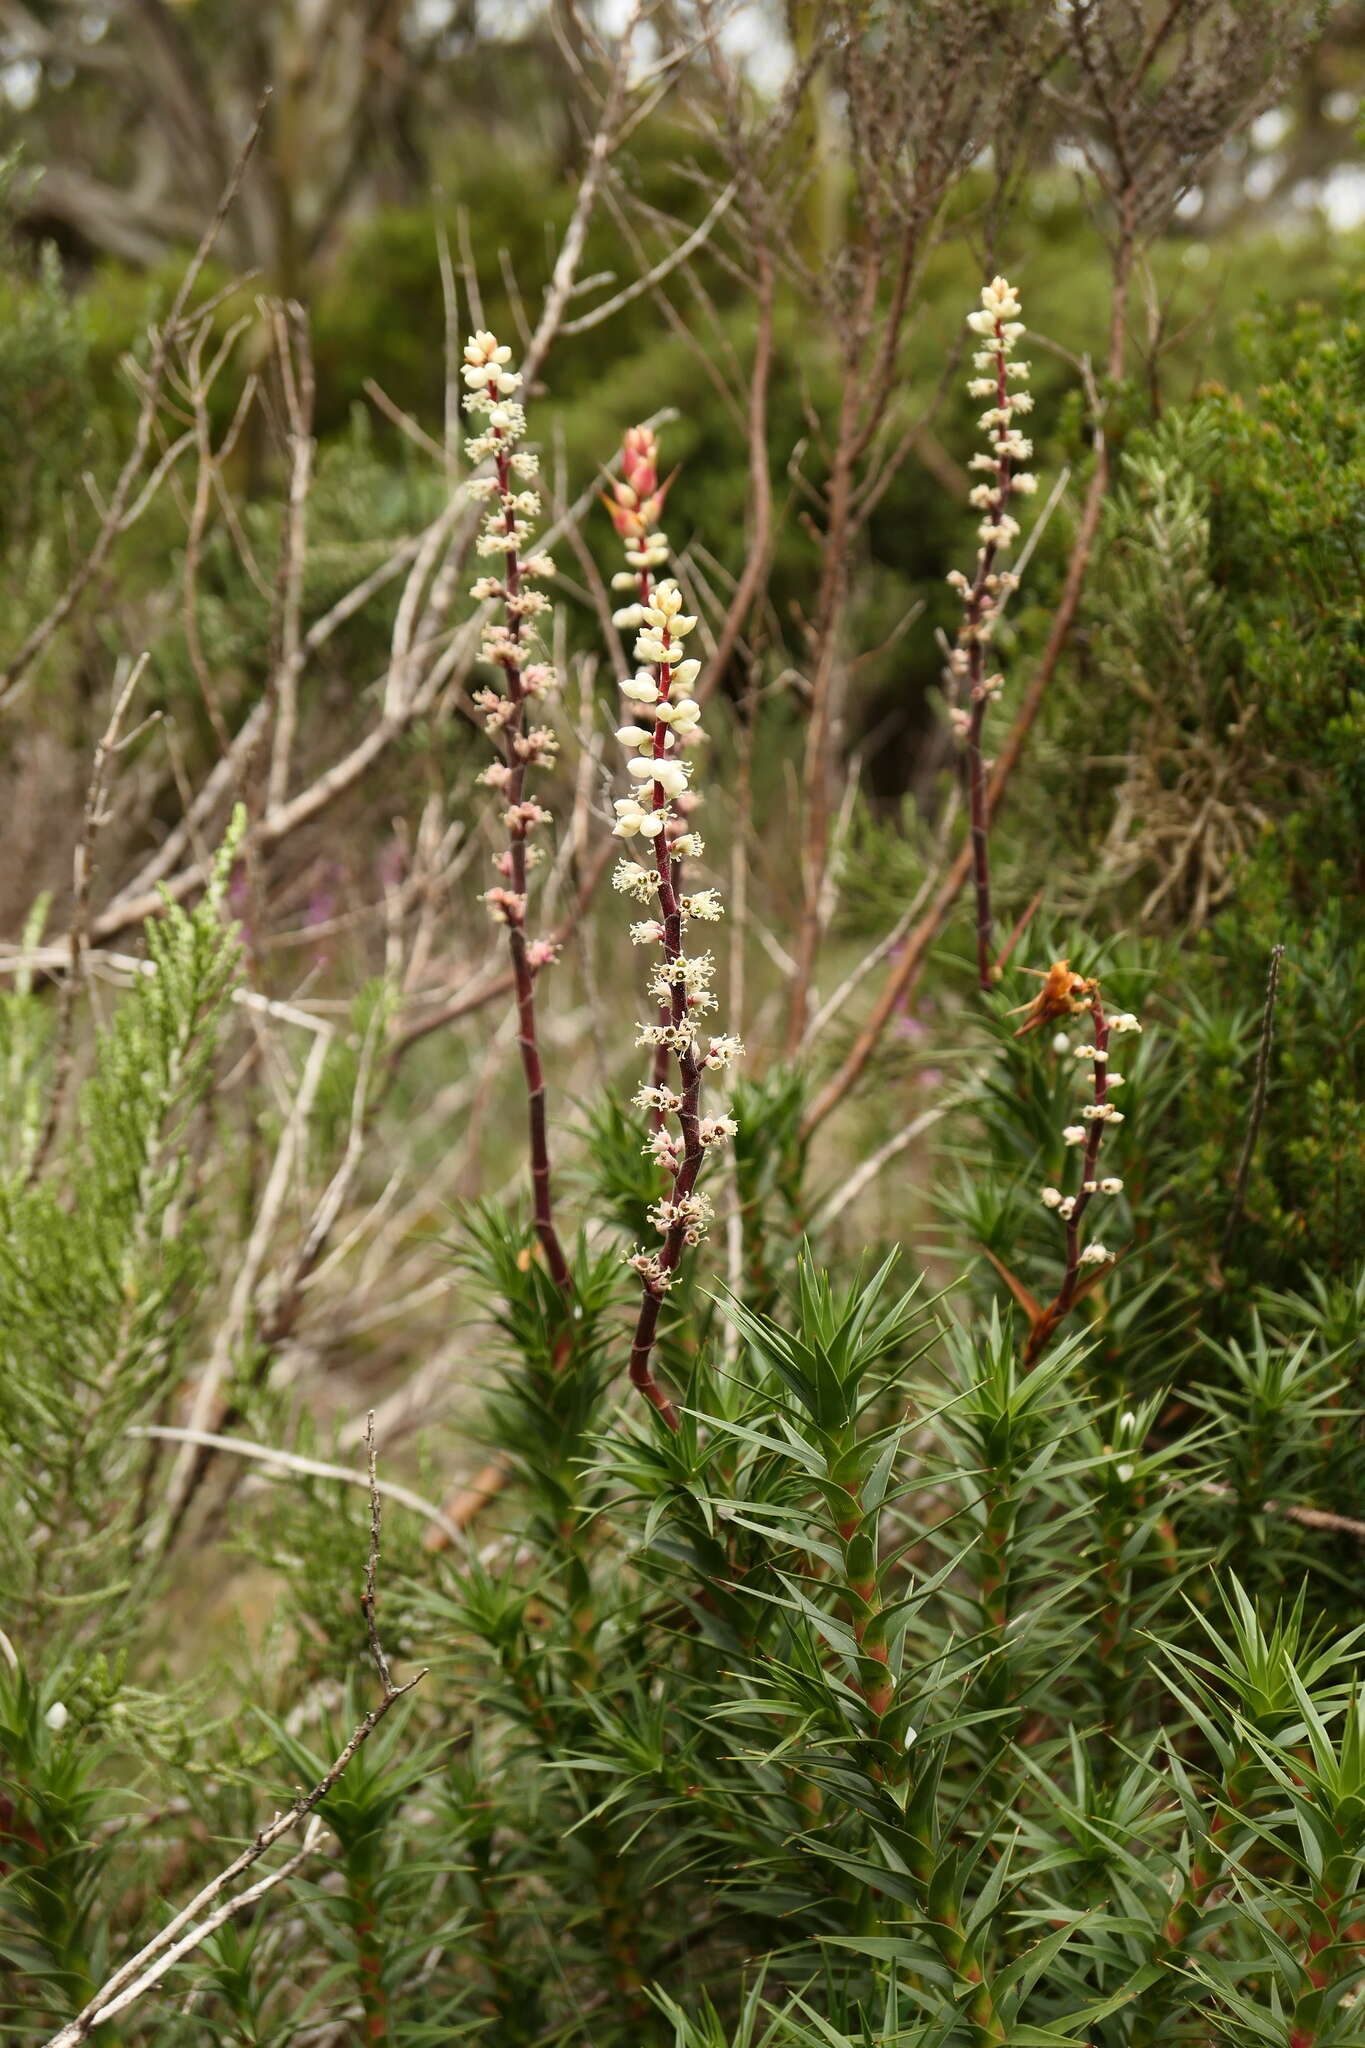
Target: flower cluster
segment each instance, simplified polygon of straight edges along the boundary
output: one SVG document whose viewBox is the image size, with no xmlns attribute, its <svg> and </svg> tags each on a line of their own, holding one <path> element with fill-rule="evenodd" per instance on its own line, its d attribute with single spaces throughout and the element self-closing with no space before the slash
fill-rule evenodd
<svg viewBox="0 0 1365 2048">
<path fill-rule="evenodd" d="M 983 989 L 991 986 L 989 881 L 987 869 L 985 769 L 981 741 L 986 706 L 1001 694 L 1004 677 L 989 671 L 988 654 L 1003 604 L 1017 585 L 1017 578 L 997 568 L 997 554 L 1017 537 L 1020 527 L 1009 509 L 1014 497 L 1034 493 L 1038 482 L 1032 473 L 1017 466 L 1032 455 L 1032 442 L 1019 432 L 1015 420 L 1033 408 L 1032 394 L 1016 387 L 1027 382 L 1030 366 L 1013 355 L 1023 330 L 1017 293 L 1005 279 L 998 277 L 982 289 L 980 306 L 966 322 L 981 344 L 974 353 L 970 395 L 991 400 L 979 419 L 988 447 L 971 458 L 970 469 L 983 477 L 970 491 L 970 503 L 982 515 L 977 530 L 980 543 L 973 577 L 952 570 L 947 580 L 962 599 L 963 617 L 948 662 L 949 714 L 954 730 L 966 745 L 977 905 L 979 979 Z M 956 701 L 965 688 L 966 705 Z"/>
<path fill-rule="evenodd" d="M 652 1130 L 644 1148 L 662 1167 L 668 1185 L 649 1216 L 662 1241 L 657 1250 L 637 1250 L 630 1259 L 644 1290 L 631 1374 L 649 1392 L 648 1363 L 660 1302 L 674 1280 L 682 1252 L 703 1238 L 713 1211 L 695 1185 L 707 1151 L 733 1137 L 736 1125 L 728 1115 L 702 1116 L 702 1075 L 725 1070 L 743 1048 L 734 1036 L 704 1033 L 699 1025 L 716 1010 L 713 955 L 686 951 L 688 926 L 718 920 L 722 907 L 716 889 L 686 890 L 682 865 L 704 849 L 688 818 L 699 800 L 692 786 L 695 750 L 704 737 L 693 690 L 701 665 L 685 651 L 698 620 L 685 612 L 683 595 L 673 579 L 654 580 L 668 558 L 668 539 L 657 527 L 667 486 L 659 484 L 655 436 L 639 426 L 626 435 L 622 476 L 606 505 L 624 543 L 628 568 L 613 579 L 614 589 L 631 591 L 633 599 L 615 614 L 615 624 L 637 632 L 633 651 L 638 670 L 621 685 L 629 708 L 616 736 L 626 751 L 632 793 L 615 800 L 614 836 L 643 842 L 652 852 L 651 866 L 626 858 L 617 866 L 613 884 L 651 913 L 631 926 L 632 941 L 660 951 L 648 985 L 657 1013 L 638 1027 L 637 1044 L 654 1052 L 651 1076 L 635 1096 L 636 1106 L 648 1113 Z"/>
<path fill-rule="evenodd" d="M 1057 1213 L 1067 1228 L 1067 1285 L 1073 1288 L 1080 1267 L 1103 1265 L 1114 1255 L 1098 1240 L 1080 1245 L 1080 1223 L 1085 1210 L 1094 1196 L 1120 1194 L 1124 1184 L 1118 1176 L 1098 1176 L 1098 1156 L 1105 1128 L 1119 1126 L 1125 1119 L 1110 1099 L 1113 1090 L 1124 1086 L 1125 1077 L 1110 1065 L 1110 1037 L 1127 1032 L 1140 1032 L 1142 1028 L 1136 1016 L 1128 1012 L 1106 1016 L 1097 983 L 1085 983 L 1086 996 L 1076 1007 L 1089 1012 L 1095 1042 L 1067 1048 L 1090 1067 L 1093 1099 L 1079 1111 L 1080 1121 L 1066 1126 L 1061 1134 L 1067 1147 L 1084 1147 L 1078 1192 L 1068 1195 L 1052 1185 L 1042 1188 L 1040 1198 L 1045 1207 Z"/>
<path fill-rule="evenodd" d="M 470 478 L 466 491 L 487 506 L 476 546 L 479 556 L 497 559 L 497 569 L 481 575 L 471 588 L 475 599 L 489 606 L 481 638 L 481 654 L 503 677 L 503 688 L 481 687 L 473 696 L 487 732 L 503 755 L 478 779 L 501 797 L 509 844 L 494 862 L 502 881 L 482 898 L 494 920 L 520 932 L 526 922 L 526 874 L 540 850 L 527 844 L 528 837 L 551 819 L 548 809 L 523 794 L 527 769 L 553 762 L 558 740 L 549 726 L 528 721 L 528 707 L 555 689 L 554 667 L 536 655 L 535 623 L 550 609 L 548 597 L 534 586 L 554 572 L 552 560 L 529 544 L 530 524 L 540 509 L 539 493 L 525 485 L 538 473 L 538 456 L 518 446 L 527 431 L 524 407 L 513 396 L 522 383 L 520 371 L 510 368 L 511 349 L 484 330 L 470 337 L 464 352 L 465 409 L 484 424 L 466 443 L 466 452 L 476 462 L 492 461 L 490 472 Z"/>
<path fill-rule="evenodd" d="M 1013 497 L 1036 492 L 1037 476 L 1015 466 L 1032 456 L 1032 442 L 1018 431 L 1015 419 L 1033 409 L 1032 394 L 1012 386 L 1028 382 L 1029 364 L 1014 357 L 1015 345 L 1024 331 L 1017 292 L 1001 277 L 982 289 L 980 308 L 969 315 L 967 325 L 983 344 L 974 352 L 969 394 L 992 400 L 978 421 L 988 438 L 987 448 L 971 457 L 970 469 L 984 477 L 970 491 L 970 502 L 982 515 L 978 528 L 979 547 L 974 578 L 952 570 L 947 581 L 963 600 L 964 617 L 948 667 L 955 683 L 968 683 L 968 709 L 954 711 L 954 725 L 965 737 L 975 709 L 999 693 L 1003 680 L 1000 676 L 985 677 L 986 651 L 992 639 L 1001 602 L 1015 587 L 1015 578 L 995 570 L 996 554 L 1016 538 L 1020 527 L 1008 508 Z"/>
<path fill-rule="evenodd" d="M 503 686 L 478 688 L 473 700 L 500 755 L 478 778 L 497 795 L 508 842 L 493 862 L 499 879 L 482 898 L 493 920 L 507 928 L 519 1018 L 519 1037 L 530 1107 L 532 1169 L 537 1230 L 556 1281 L 569 1285 L 568 1269 L 552 1225 L 543 1079 L 535 1028 L 534 981 L 557 954 L 553 940 L 527 940 L 527 879 L 541 851 L 529 839 L 551 820 L 550 810 L 524 790 L 528 770 L 553 764 L 558 743 L 553 729 L 528 714 L 557 687 L 556 671 L 545 656 L 537 622 L 550 610 L 550 599 L 536 586 L 554 573 L 554 563 L 531 540 L 531 526 L 540 510 L 540 496 L 532 486 L 539 467 L 537 455 L 519 445 L 526 434 L 526 412 L 516 396 L 523 378 L 511 365 L 511 350 L 487 330 L 472 335 L 464 349 L 465 408 L 477 430 L 468 436 L 465 450 L 473 462 L 489 466 L 465 485 L 470 496 L 486 506 L 476 552 L 492 565 L 471 587 L 475 600 L 488 607 L 481 638 L 482 657 L 500 674 Z"/>
</svg>

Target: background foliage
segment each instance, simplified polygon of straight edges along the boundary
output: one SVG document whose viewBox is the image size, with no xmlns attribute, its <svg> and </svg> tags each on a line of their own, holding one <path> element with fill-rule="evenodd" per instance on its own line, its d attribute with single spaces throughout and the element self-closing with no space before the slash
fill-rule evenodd
<svg viewBox="0 0 1365 2048">
<path fill-rule="evenodd" d="M 694 255 L 606 321 L 558 336 L 533 394 L 558 542 L 556 655 L 568 679 L 545 925 L 572 927 L 542 1002 L 572 1301 L 549 1284 L 525 1220 L 521 1112 L 499 955 L 477 900 L 493 839 L 474 780 L 485 751 L 457 660 L 469 605 L 422 614 L 451 667 L 411 704 L 393 695 L 401 576 L 341 617 L 298 668 L 296 772 L 286 803 L 383 730 L 356 776 L 274 838 L 266 753 L 247 748 L 204 813 L 194 796 L 280 687 L 292 560 L 301 622 L 318 622 L 458 505 L 447 320 L 533 328 L 577 200 L 601 86 L 593 19 L 561 8 L 0 6 L 0 84 L 15 142 L 0 264 L 0 509 L 8 661 L 91 559 L 166 318 L 262 82 L 274 92 L 238 199 L 193 293 L 148 454 L 92 585 L 0 700 L 0 2007 L 7 2039 L 42 2043 L 296 1791 L 319 1780 L 373 1701 L 360 1441 L 375 1409 L 385 1501 L 379 1632 L 397 1671 L 429 1675 L 378 1725 L 318 1805 L 324 1845 L 92 2039 L 131 2047 L 492 2040 L 684 2048 L 1364 2042 L 1365 1721 L 1359 1469 L 1365 1370 L 1365 349 L 1358 230 L 1346 227 L 1365 29 L 1359 8 L 1249 10 L 1269 52 L 1263 99 L 1224 121 L 1142 244 L 1107 360 L 1122 184 L 1102 134 L 1003 77 L 991 156 L 970 152 L 947 182 L 915 278 L 867 517 L 837 555 L 843 596 L 821 623 L 849 355 L 839 300 L 878 203 L 862 182 L 875 137 L 818 56 L 819 8 L 762 9 L 709 71 L 699 41 L 614 158 L 612 195 L 592 212 L 568 325 L 705 222 L 754 134 L 802 78 L 765 192 L 787 195 L 760 449 L 774 492 L 761 589 L 718 679 L 707 813 L 727 1011 L 749 1044 L 720 1224 L 671 1298 L 659 1369 L 678 1393 L 676 1434 L 631 1401 L 622 1366 L 631 1305 L 623 1254 L 657 1191 L 630 1105 L 633 966 L 593 862 L 609 830 L 610 641 L 593 578 L 615 565 L 590 509 L 623 428 L 660 414 L 671 527 L 714 648 L 756 526 L 747 441 L 761 305 L 739 241 L 700 236 Z M 958 838 L 939 639 L 956 626 L 944 579 L 973 550 L 964 461 L 973 441 L 955 353 L 982 275 L 1002 269 L 1023 292 L 1043 496 L 1067 472 L 1001 641 L 1011 694 L 1045 662 L 1087 491 L 1102 476 L 1089 574 L 992 840 L 1001 936 L 1018 929 L 996 989 L 975 994 L 964 905 L 894 1006 L 858 1086 L 813 1118 Z M 1055 1292 L 1059 1231 L 1039 1202 L 1079 1099 L 1071 1026 L 1020 1037 L 1011 1010 L 1068 958 L 1143 1035 L 1124 1040 L 1122 1188 L 1105 1217 L 1121 1253 L 1037 1365 L 1022 1365 L 1026 1299 Z M 837 671 L 825 758 L 836 799 L 810 1022 L 792 1043 L 822 647 Z M 125 917 L 126 892 L 181 832 L 199 879 Z M 886 10 L 854 8 L 848 46 L 888 74 L 899 46 Z M 289 499 L 309 455 L 306 553 L 295 557 Z M 125 731 L 107 724 L 132 658 L 147 650 Z M 656 54 L 702 17 L 658 9 Z M 1114 39 L 1165 10 L 1098 10 Z"/>
</svg>

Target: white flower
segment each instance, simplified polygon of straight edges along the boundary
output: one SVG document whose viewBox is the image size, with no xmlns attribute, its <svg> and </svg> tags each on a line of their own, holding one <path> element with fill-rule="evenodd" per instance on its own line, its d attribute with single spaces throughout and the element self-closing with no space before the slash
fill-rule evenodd
<svg viewBox="0 0 1365 2048">
<path fill-rule="evenodd" d="M 613 871 L 612 886 L 620 893 L 632 896 L 641 903 L 651 903 L 657 894 L 658 886 L 657 877 L 654 872 L 630 859 L 622 858 Z"/>
<path fill-rule="evenodd" d="M 682 896 L 681 906 L 685 914 L 701 921 L 716 921 L 723 915 L 723 908 L 719 892 L 713 887 Z"/>
<path fill-rule="evenodd" d="M 1125 1012 L 1113 1017 L 1108 1020 L 1110 1031 L 1115 1033 L 1134 1032 L 1141 1033 L 1143 1027 L 1135 1015 L 1129 1012 Z"/>
<path fill-rule="evenodd" d="M 968 314 L 966 324 L 972 332 L 982 336 L 994 336 L 996 328 L 996 317 L 991 311 L 979 310 Z"/>
<path fill-rule="evenodd" d="M 615 737 L 623 746 L 641 748 L 653 745 L 653 735 L 648 729 L 633 725 L 624 725 L 616 730 Z"/>
<path fill-rule="evenodd" d="M 1076 1197 L 1068 1196 L 1061 1200 L 1058 1206 L 1058 1213 L 1063 1220 L 1069 1222 L 1074 1214 L 1076 1203 Z"/>
<path fill-rule="evenodd" d="M 1106 1177 L 1099 1182 L 1100 1191 L 1106 1194 L 1111 1195 L 1121 1192 L 1124 1184 L 1122 1179 L 1117 1177 Z"/>
<path fill-rule="evenodd" d="M 1021 308 L 1016 289 L 1002 275 L 998 275 L 982 288 L 981 297 L 982 307 L 1002 319 L 1014 319 Z"/>
<path fill-rule="evenodd" d="M 678 701 L 662 701 L 657 708 L 656 715 L 660 721 L 685 733 L 698 726 L 701 715 L 700 707 L 691 698 Z"/>
<path fill-rule="evenodd" d="M 1064 1032 L 1057 1032 L 1051 1042 L 1051 1048 L 1054 1054 L 1061 1056 L 1066 1054 L 1070 1049 L 1070 1041 L 1068 1035 Z"/>
<path fill-rule="evenodd" d="M 656 837 L 664 829 L 663 813 L 648 811 L 634 798 L 615 800 L 616 822 L 613 828 L 613 835 L 628 839 L 638 833 L 649 838 Z"/>
<path fill-rule="evenodd" d="M 728 1065 L 733 1059 L 742 1056 L 744 1048 L 741 1040 L 736 1036 L 726 1034 L 710 1038 L 707 1052 L 701 1064 L 712 1069 L 721 1069 Z"/>
<path fill-rule="evenodd" d="M 667 1114 L 676 1114 L 682 1106 L 682 1097 L 666 1087 L 643 1085 L 632 1098 L 633 1106 L 645 1110 L 657 1110 Z"/>
<path fill-rule="evenodd" d="M 632 701 L 648 705 L 658 703 L 660 691 L 652 678 L 642 673 L 622 681 L 620 687 L 622 694 Z"/>
<path fill-rule="evenodd" d="M 637 603 L 622 608 L 612 613 L 612 622 L 614 626 L 625 629 L 636 628 L 642 623 L 643 613 L 642 607 Z"/>
<path fill-rule="evenodd" d="M 1111 1255 L 1107 1249 L 1099 1241 L 1093 1241 L 1084 1247 L 1079 1256 L 1079 1264 L 1096 1264 L 1107 1262 Z"/>
<path fill-rule="evenodd" d="M 967 388 L 968 394 L 975 398 L 981 398 L 993 396 L 998 387 L 995 379 L 988 376 L 974 377 L 968 381 Z"/>
<path fill-rule="evenodd" d="M 69 1712 L 64 1704 L 59 1700 L 53 1702 L 44 1715 L 45 1724 L 53 1733 L 60 1733 L 69 1721 Z"/>
<path fill-rule="evenodd" d="M 687 763 L 671 759 L 638 756 L 627 763 L 627 771 L 636 781 L 657 783 L 670 798 L 680 795 L 687 788 L 688 768 Z"/>
<path fill-rule="evenodd" d="M 1066 1144 L 1071 1146 L 1084 1143 L 1087 1133 L 1082 1125 L 1073 1125 L 1064 1128 L 1062 1135 Z"/>
<path fill-rule="evenodd" d="M 1050 1209 L 1057 1209 L 1062 1205 L 1063 1197 L 1059 1190 L 1051 1186 L 1045 1186 L 1040 1193 L 1040 1199 L 1044 1206 Z"/>
<path fill-rule="evenodd" d="M 701 664 L 698 659 L 689 658 L 680 662 L 673 671 L 672 686 L 675 692 L 690 688 L 695 682 L 700 672 Z"/>
<path fill-rule="evenodd" d="M 1031 472 L 1018 472 L 1011 477 L 1010 486 L 1012 492 L 1016 494 L 1030 496 L 1036 493 L 1037 487 L 1037 477 Z"/>
<path fill-rule="evenodd" d="M 632 943 L 639 945 L 660 943 L 664 935 L 664 926 L 656 920 L 633 923 L 628 930 Z"/>
<path fill-rule="evenodd" d="M 1109 1088 L 1115 1088 L 1125 1084 L 1125 1078 L 1122 1074 L 1108 1070 L 1107 1075 L 1107 1084 Z"/>
</svg>

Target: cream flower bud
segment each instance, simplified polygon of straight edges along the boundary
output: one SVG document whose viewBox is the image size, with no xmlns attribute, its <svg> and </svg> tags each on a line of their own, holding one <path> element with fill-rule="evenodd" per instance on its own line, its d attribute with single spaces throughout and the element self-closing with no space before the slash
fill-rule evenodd
<svg viewBox="0 0 1365 2048">
<path fill-rule="evenodd" d="M 1083 1265 L 1088 1264 L 1096 1265 L 1107 1262 L 1111 1255 L 1104 1245 L 1097 1241 L 1092 1241 L 1083 1248 L 1079 1256 L 1079 1263 Z"/>
<path fill-rule="evenodd" d="M 673 671 L 672 685 L 675 690 L 691 688 L 700 673 L 701 665 L 700 660 L 689 658 L 680 662 Z"/>
<path fill-rule="evenodd" d="M 641 748 L 652 744 L 653 736 L 647 729 L 633 725 L 624 725 L 616 730 L 615 737 L 624 747 Z"/>
<path fill-rule="evenodd" d="M 1056 1209 L 1061 1206 L 1063 1199 L 1061 1192 L 1053 1186 L 1047 1186 L 1040 1191 L 1040 1199 L 1044 1206 L 1050 1209 Z"/>
<path fill-rule="evenodd" d="M 1084 1143 L 1087 1135 L 1083 1125 L 1072 1125 L 1064 1128 L 1062 1135 L 1065 1143 L 1069 1146 L 1078 1145 Z"/>
<path fill-rule="evenodd" d="M 1116 1194 L 1122 1191 L 1124 1184 L 1122 1179 L 1117 1177 L 1108 1177 L 1101 1180 L 1099 1184 L 1100 1191 L 1108 1195 Z"/>
<path fill-rule="evenodd" d="M 641 673 L 632 678 L 623 680 L 620 685 L 621 693 L 632 701 L 648 705 L 658 703 L 660 694 L 654 679 L 646 674 Z"/>
</svg>

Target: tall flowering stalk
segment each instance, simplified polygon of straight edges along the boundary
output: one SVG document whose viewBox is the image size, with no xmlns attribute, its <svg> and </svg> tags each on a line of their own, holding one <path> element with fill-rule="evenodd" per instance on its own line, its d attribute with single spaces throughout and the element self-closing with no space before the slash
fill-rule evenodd
<svg viewBox="0 0 1365 2048">
<path fill-rule="evenodd" d="M 613 578 L 613 588 L 632 594 L 634 600 L 613 613 L 613 624 L 621 628 L 641 628 L 645 622 L 645 611 L 654 604 L 655 571 L 668 563 L 668 537 L 658 528 L 671 479 L 659 483 L 657 436 L 646 424 L 628 428 L 623 441 L 621 477 L 612 483 L 611 495 L 603 499 L 616 531 L 625 544 L 630 567 Z M 652 1084 L 662 1092 L 670 1076 L 671 1056 L 667 1043 L 660 1043 L 654 1050 Z M 656 1103 L 649 1109 L 651 1128 L 656 1131 L 664 1125 L 664 1112 Z M 658 1021 L 665 1026 L 670 1020 L 670 1005 L 662 1004 Z M 689 792 L 677 800 L 680 808 L 692 799 Z"/>
<path fill-rule="evenodd" d="M 1003 675 L 987 673 L 988 653 L 1003 602 L 1017 584 L 1017 578 L 996 568 L 1001 553 L 1017 537 L 1020 527 L 1008 509 L 1014 496 L 1036 492 L 1036 476 L 1014 466 L 1032 455 L 1032 442 L 1016 431 L 1015 418 L 1033 409 L 1031 393 L 1010 386 L 1028 381 L 1029 364 L 1012 356 L 1023 329 L 1017 292 L 999 276 L 982 288 L 980 308 L 968 315 L 967 325 L 983 344 L 974 354 L 969 394 L 993 401 L 978 422 L 988 438 L 988 447 L 972 457 L 969 467 L 987 478 L 971 489 L 969 502 L 983 514 L 977 533 L 981 544 L 972 579 L 954 569 L 947 580 L 963 599 L 963 617 L 949 662 L 954 694 L 965 684 L 967 703 L 950 711 L 954 727 L 965 743 L 976 910 L 978 980 L 983 991 L 992 987 L 991 940 L 992 930 L 985 767 L 981 738 L 986 708 L 1003 690 Z"/>
<path fill-rule="evenodd" d="M 686 934 L 691 921 L 714 922 L 723 912 L 716 889 L 685 890 L 684 861 L 701 857 L 703 843 L 686 819 L 698 799 L 691 787 L 694 748 L 704 739 L 693 691 L 701 663 L 686 656 L 684 644 L 696 626 L 673 579 L 656 580 L 669 555 L 667 537 L 657 526 L 667 486 L 658 483 L 656 443 L 648 428 L 627 433 L 622 478 L 614 486 L 608 509 L 624 545 L 627 568 L 613 579 L 614 587 L 632 592 L 635 600 L 616 614 L 616 623 L 640 629 L 633 650 L 640 669 L 621 686 L 631 708 L 616 735 L 626 751 L 634 792 L 615 801 L 614 835 L 652 846 L 652 867 L 624 858 L 615 871 L 614 886 L 656 914 L 631 926 L 632 942 L 660 949 L 649 989 L 658 1006 L 654 1019 L 639 1026 L 636 1044 L 653 1052 L 652 1075 L 634 1097 L 653 1125 L 644 1149 L 658 1161 L 666 1180 L 664 1192 L 648 1214 L 662 1241 L 655 1250 L 637 1249 L 628 1259 L 643 1287 L 629 1363 L 630 1378 L 671 1428 L 678 1428 L 677 1413 L 650 1369 L 660 1312 L 685 1250 L 701 1241 L 712 1217 L 711 1202 L 696 1189 L 706 1152 L 733 1137 L 737 1125 L 728 1115 L 703 1115 L 702 1075 L 724 1070 L 743 1049 L 736 1037 L 708 1034 L 704 1051 L 697 1020 L 715 1011 L 713 955 L 687 953 Z"/>
<path fill-rule="evenodd" d="M 502 758 L 484 770 L 479 780 L 499 794 L 508 844 L 494 861 L 500 880 L 482 898 L 494 919 L 506 927 L 514 980 L 520 1050 L 527 1089 L 535 1229 L 553 1280 L 563 1289 L 571 1285 L 569 1269 L 553 1220 L 544 1074 L 537 1033 L 534 987 L 539 973 L 556 957 L 553 942 L 527 936 L 528 871 L 542 855 L 529 836 L 549 821 L 551 813 L 524 789 L 528 770 L 553 763 L 558 738 L 546 724 L 529 722 L 533 707 L 557 687 L 556 671 L 542 656 L 537 622 L 549 609 L 549 598 L 533 586 L 553 573 L 553 561 L 530 542 L 530 524 L 540 509 L 539 494 L 528 486 L 539 470 L 536 454 L 519 446 L 526 432 L 526 412 L 515 396 L 523 379 L 510 365 L 512 351 L 488 331 L 471 335 L 464 352 L 465 409 L 483 425 L 465 444 L 472 462 L 491 461 L 491 473 L 471 478 L 465 488 L 487 507 L 476 546 L 480 556 L 500 559 L 498 571 L 481 575 L 471 588 L 475 599 L 490 606 L 481 641 L 483 657 L 503 674 L 503 688 L 480 688 L 473 699 Z"/>
<path fill-rule="evenodd" d="M 1111 1068 L 1110 1038 L 1143 1029 L 1136 1016 L 1128 1012 L 1106 1015 L 1099 982 L 1073 974 L 1064 960 L 1051 968 L 1023 1030 L 1035 1029 L 1050 1017 L 1088 1015 L 1093 1031 L 1093 1043 L 1074 1047 L 1074 1056 L 1090 1066 L 1092 1100 L 1080 1110 L 1080 1121 L 1065 1127 L 1062 1134 L 1067 1147 L 1081 1148 L 1080 1182 L 1075 1192 L 1068 1194 L 1053 1186 L 1043 1187 L 1040 1197 L 1045 1207 L 1056 1212 L 1066 1227 L 1066 1266 L 1061 1286 L 1051 1305 L 1035 1314 L 1024 1356 L 1025 1368 L 1033 1365 L 1080 1296 L 1087 1269 L 1104 1267 L 1113 1255 L 1098 1238 L 1082 1241 L 1082 1222 L 1093 1199 L 1122 1192 L 1122 1178 L 1099 1175 L 1099 1155 L 1105 1132 L 1125 1121 L 1109 1097 L 1124 1084 L 1124 1076 Z"/>
</svg>

